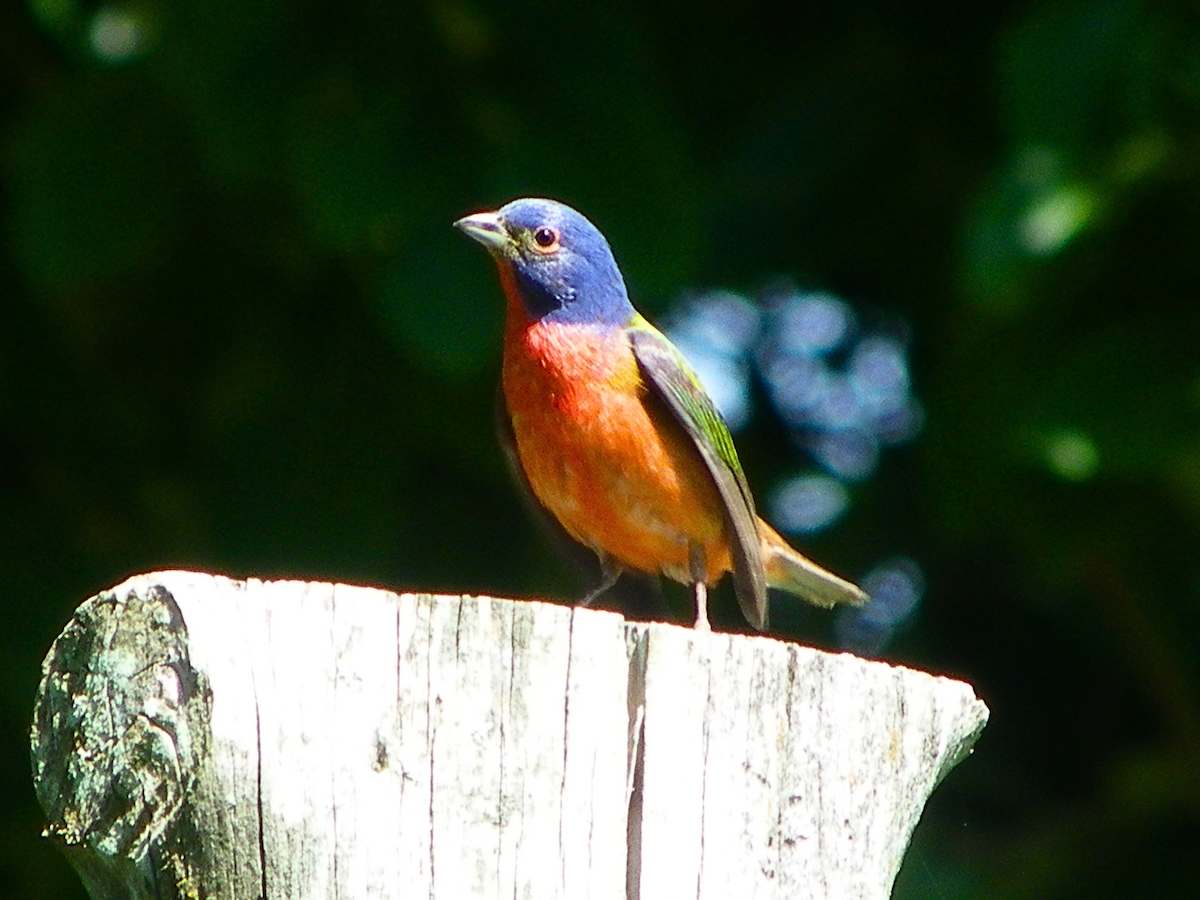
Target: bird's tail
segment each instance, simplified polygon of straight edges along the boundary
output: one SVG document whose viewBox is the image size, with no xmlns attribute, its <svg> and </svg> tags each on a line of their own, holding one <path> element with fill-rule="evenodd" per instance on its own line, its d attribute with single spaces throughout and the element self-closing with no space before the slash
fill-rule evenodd
<svg viewBox="0 0 1200 900">
<path fill-rule="evenodd" d="M 868 595 L 855 585 L 818 566 L 793 548 L 770 526 L 760 519 L 758 524 L 762 547 L 762 555 L 767 585 L 798 596 L 817 606 L 831 607 L 844 602 L 858 607 L 869 599 Z"/>
</svg>

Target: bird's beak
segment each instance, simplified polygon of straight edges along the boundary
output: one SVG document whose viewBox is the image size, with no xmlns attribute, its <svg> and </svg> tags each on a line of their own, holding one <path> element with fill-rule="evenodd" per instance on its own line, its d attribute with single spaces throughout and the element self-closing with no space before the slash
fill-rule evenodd
<svg viewBox="0 0 1200 900">
<path fill-rule="evenodd" d="M 468 236 L 481 243 L 491 254 L 499 256 L 510 256 L 512 251 L 512 240 L 496 212 L 483 212 L 463 217 L 453 224 Z"/>
</svg>

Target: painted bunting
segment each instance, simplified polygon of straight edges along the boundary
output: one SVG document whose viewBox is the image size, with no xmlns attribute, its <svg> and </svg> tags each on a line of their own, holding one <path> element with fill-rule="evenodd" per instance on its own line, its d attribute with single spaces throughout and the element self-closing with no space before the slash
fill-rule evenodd
<svg viewBox="0 0 1200 900">
<path fill-rule="evenodd" d="M 708 629 L 707 587 L 731 571 L 740 607 L 751 625 L 762 631 L 768 622 L 767 587 L 783 589 L 820 606 L 865 602 L 865 592 L 807 560 L 756 514 L 753 499 L 726 424 L 681 353 L 633 307 L 611 249 L 600 231 L 574 209 L 548 199 L 518 199 L 495 211 L 465 216 L 454 225 L 485 246 L 495 260 L 507 302 L 502 378 L 501 430 L 516 475 L 569 536 L 598 554 L 604 579 L 583 603 L 610 587 L 624 569 L 665 576 L 694 587 L 697 609 L 696 628 Z"/>
</svg>

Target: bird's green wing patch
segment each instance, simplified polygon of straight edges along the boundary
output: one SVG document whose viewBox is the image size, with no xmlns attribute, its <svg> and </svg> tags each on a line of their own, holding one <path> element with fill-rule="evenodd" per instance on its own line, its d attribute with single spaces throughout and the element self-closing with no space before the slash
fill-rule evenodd
<svg viewBox="0 0 1200 900">
<path fill-rule="evenodd" d="M 727 427 L 693 371 L 682 355 L 659 331 L 638 314 L 630 324 L 629 335 L 634 354 L 645 379 L 692 440 L 712 477 L 721 498 L 727 530 L 730 535 L 735 589 L 743 614 L 756 629 L 764 630 L 767 623 L 767 595 L 754 502 Z"/>
</svg>

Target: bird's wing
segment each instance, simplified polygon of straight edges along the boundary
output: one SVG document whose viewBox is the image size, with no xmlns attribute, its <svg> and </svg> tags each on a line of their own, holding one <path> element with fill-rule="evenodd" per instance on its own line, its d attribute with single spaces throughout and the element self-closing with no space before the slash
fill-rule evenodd
<svg viewBox="0 0 1200 900">
<path fill-rule="evenodd" d="M 742 610 L 748 621 L 759 631 L 767 626 L 767 595 L 761 545 L 753 499 L 728 429 L 712 401 L 700 384 L 697 377 L 679 351 L 645 319 L 638 314 L 629 326 L 630 341 L 640 368 L 649 384 L 692 440 L 712 477 L 721 498 L 727 531 L 731 536 L 731 552 L 735 590 Z"/>
</svg>

